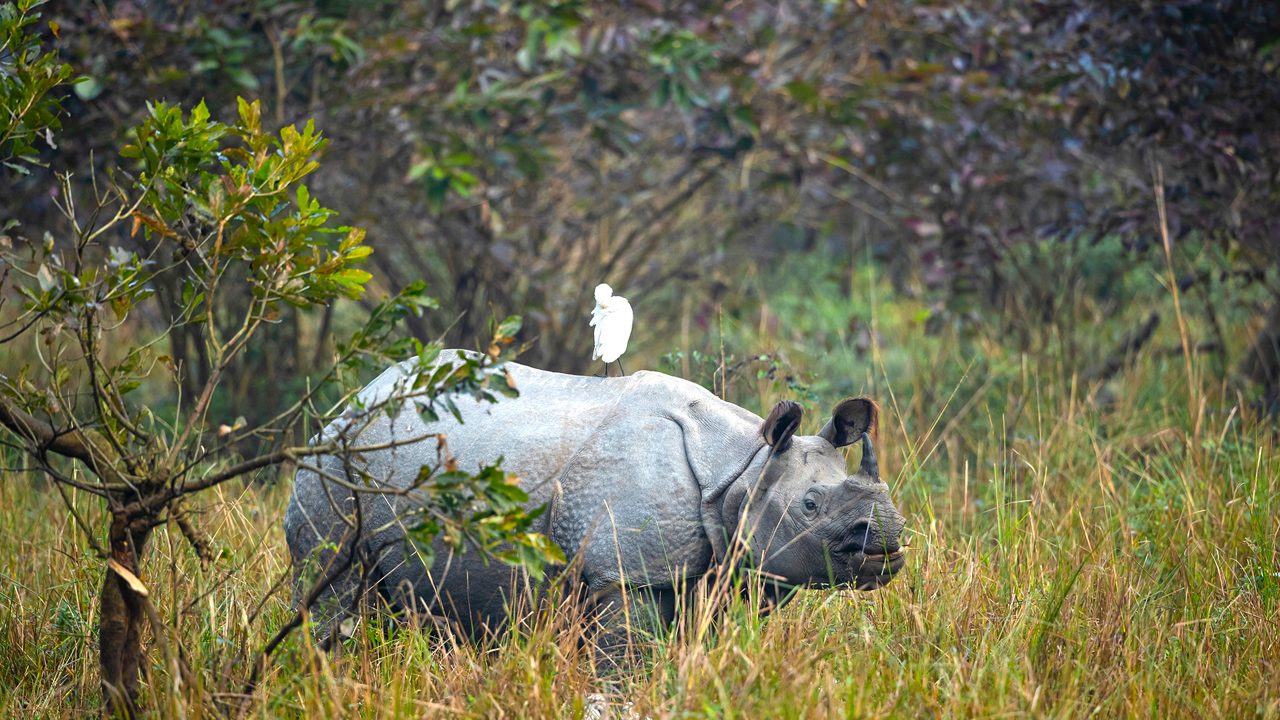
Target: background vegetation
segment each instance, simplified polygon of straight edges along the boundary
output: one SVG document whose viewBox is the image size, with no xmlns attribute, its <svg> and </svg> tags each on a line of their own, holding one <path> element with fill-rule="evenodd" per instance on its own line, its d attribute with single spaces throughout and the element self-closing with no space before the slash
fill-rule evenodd
<svg viewBox="0 0 1280 720">
<path fill-rule="evenodd" d="M 350 224 L 368 228 L 370 293 L 310 309 L 285 307 L 231 365 L 208 414 L 213 423 L 267 420 L 310 386 L 382 296 L 425 279 L 441 310 L 404 317 L 414 337 L 470 347 L 487 340 L 489 318 L 521 313 L 525 363 L 572 372 L 588 369 L 590 288 L 605 279 L 637 307 L 637 330 L 627 364 L 694 378 L 757 412 L 783 396 L 818 408 L 863 391 L 883 402 L 882 466 L 908 519 L 909 565 L 901 578 L 875 594 L 811 593 L 764 621 L 737 606 L 715 627 L 698 619 L 655 642 L 646 666 L 619 679 L 616 689 L 653 717 L 775 717 L 1052 715 L 1280 717 L 1280 467 L 1274 415 L 1280 380 L 1280 184 L 1280 8 L 1253 2 L 855 3 L 589 3 L 121 2 L 47 4 L 38 31 L 79 83 L 51 91 L 61 106 L 56 146 L 32 134 L 0 176 L 0 216 L 17 220 L 2 240 L 18 250 L 73 237 L 58 206 L 137 170 L 117 153 L 155 99 L 233 119 L 238 95 L 260 100 L 263 124 L 275 129 L 313 118 L 329 139 L 309 186 Z M 288 621 L 287 562 L 279 525 L 289 486 L 266 477 L 219 486 L 199 514 L 219 558 L 206 566 L 171 526 L 158 527 L 142 577 L 164 579 L 155 599 L 198 679 L 180 683 L 160 657 L 146 671 L 143 704 L 167 715 L 204 716 L 230 704 L 256 715 L 572 717 L 596 686 L 568 607 L 479 648 L 432 629 L 398 632 L 371 627 L 340 657 L 311 653 L 303 637 L 290 640 L 247 703 L 234 661 Z M 94 618 L 101 563 L 77 523 L 106 527 L 102 502 L 73 489 L 66 500 L 40 475 L 10 471 L 1 484 L 0 707 L 19 716 L 75 716 L 98 708 Z M 136 392 L 158 411 L 203 387 L 208 328 L 182 325 L 165 333 L 163 353 L 187 369 L 175 394 L 145 380 Z M 6 378 L 38 361 L 39 339 L 4 345 Z M 240 318 L 254 296 L 234 285 L 217 317 Z M 125 333 L 166 327 L 142 307 Z M 182 300 L 182 286 L 154 285 L 157 304 Z M 125 223 L 109 243 L 143 254 Z"/>
</svg>

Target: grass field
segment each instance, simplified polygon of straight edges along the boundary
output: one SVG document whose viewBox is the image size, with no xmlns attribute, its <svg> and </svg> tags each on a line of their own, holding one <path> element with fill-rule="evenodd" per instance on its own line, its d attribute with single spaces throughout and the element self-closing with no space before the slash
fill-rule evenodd
<svg viewBox="0 0 1280 720">
<path fill-rule="evenodd" d="M 1155 341 L 1106 384 L 1083 384 L 1058 352 L 1022 355 L 997 342 L 948 332 L 925 338 L 916 306 L 906 301 L 884 306 L 867 287 L 854 287 L 850 310 L 816 309 L 810 321 L 773 334 L 746 321 L 728 331 L 731 346 L 784 354 L 816 395 L 803 431 L 816 432 L 821 412 L 845 391 L 871 391 L 883 404 L 881 466 L 908 521 L 909 565 L 893 583 L 874 593 L 812 591 L 764 620 L 736 604 L 712 630 L 695 621 L 654 642 L 642 666 L 620 676 L 617 686 L 643 716 L 659 717 L 1243 717 L 1280 718 L 1280 464 L 1274 419 L 1258 418 L 1232 389 L 1205 381 L 1208 359 L 1161 351 L 1181 340 L 1170 309 Z M 567 613 L 552 610 L 531 626 L 480 646 L 421 629 L 393 632 L 371 626 L 341 655 L 316 655 L 298 635 L 276 656 L 255 696 L 244 707 L 249 717 L 577 717 L 594 686 L 591 659 Z M 235 649 L 260 646 L 288 616 L 288 559 L 280 526 L 289 487 L 277 484 L 223 490 L 203 507 L 222 561 L 203 570 L 187 547 L 161 528 L 144 571 L 159 610 L 180 627 L 184 655 L 199 672 L 199 683 L 176 690 L 163 653 L 152 646 L 145 703 L 163 717 L 214 716 L 213 701 L 235 704 L 247 670 Z M 91 557 L 61 497 L 37 479 L 12 474 L 0 484 L 0 713 L 7 717 L 80 717 L 97 711 L 94 599 L 103 567 Z M 843 312 L 866 312 L 876 339 L 862 356 L 842 334 Z M 778 380 L 741 382 L 739 399 L 753 409 L 791 392 Z M 1104 347 L 1122 328 L 1092 328 L 1083 307 L 1080 332 Z M 73 507 L 90 519 L 102 512 L 92 497 L 72 497 Z M 837 383 L 824 373 L 841 366 L 855 368 Z M 798 318 L 799 312 L 776 300 L 773 311 Z"/>
</svg>

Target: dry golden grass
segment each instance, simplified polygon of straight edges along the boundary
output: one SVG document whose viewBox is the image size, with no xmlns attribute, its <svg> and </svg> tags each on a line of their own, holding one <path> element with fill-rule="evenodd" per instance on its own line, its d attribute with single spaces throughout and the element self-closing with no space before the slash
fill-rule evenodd
<svg viewBox="0 0 1280 720">
<path fill-rule="evenodd" d="M 938 342 L 904 358 L 877 358 L 877 365 L 903 367 L 894 385 L 872 384 L 885 407 L 880 443 L 883 469 L 908 520 L 909 564 L 900 577 L 879 592 L 809 592 L 766 619 L 735 603 L 715 625 L 694 616 L 667 636 L 655 638 L 639 666 L 620 674 L 612 687 L 651 717 L 825 718 L 830 717 L 1280 717 L 1280 464 L 1274 419 L 1256 419 L 1227 390 L 1188 382 L 1181 357 L 1145 355 L 1105 388 L 1082 388 L 1064 368 L 975 342 L 981 363 Z M 371 622 L 341 655 L 314 654 L 300 634 L 287 643 L 244 708 L 250 717 L 420 717 L 561 718 L 581 716 L 584 696 L 599 690 L 571 610 L 553 606 L 529 626 L 477 646 L 422 627 L 389 629 Z M 177 689 L 160 653 L 153 650 L 144 702 L 161 716 L 199 718 L 217 714 L 214 702 L 235 703 L 248 668 L 235 651 L 256 648 L 288 617 L 288 557 L 280 527 L 287 486 L 225 489 L 206 499 L 204 520 L 224 557 L 206 570 L 167 528 L 159 531 L 143 573 L 164 616 L 177 624 L 186 656 L 203 685 Z M 17 717 L 75 717 L 96 712 L 94 598 L 101 573 L 56 492 L 27 477 L 9 476 L 0 487 L 0 714 Z M 915 343 L 908 325 L 882 318 L 883 347 Z M 91 518 L 101 512 L 91 497 L 74 497 L 77 508 Z M 782 393 L 766 390 L 758 403 Z"/>
</svg>

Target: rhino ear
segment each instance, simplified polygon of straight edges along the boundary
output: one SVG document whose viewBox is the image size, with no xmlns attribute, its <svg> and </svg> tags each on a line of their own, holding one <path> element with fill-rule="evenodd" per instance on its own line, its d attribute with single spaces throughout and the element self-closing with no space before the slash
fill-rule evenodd
<svg viewBox="0 0 1280 720">
<path fill-rule="evenodd" d="M 846 446 L 860 439 L 864 432 L 875 436 L 878 414 L 878 405 L 870 398 L 852 398 L 841 401 L 833 410 L 832 417 L 817 435 L 838 448 Z"/>
<path fill-rule="evenodd" d="M 766 443 L 777 452 L 784 452 L 789 446 L 791 439 L 799 428 L 803 413 L 801 406 L 794 401 L 784 400 L 777 403 L 767 417 L 761 427 L 760 432 Z"/>
</svg>

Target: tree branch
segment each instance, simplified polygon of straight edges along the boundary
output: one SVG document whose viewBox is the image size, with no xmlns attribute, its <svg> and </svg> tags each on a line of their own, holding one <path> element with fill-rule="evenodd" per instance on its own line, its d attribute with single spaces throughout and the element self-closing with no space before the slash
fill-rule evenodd
<svg viewBox="0 0 1280 720">
<path fill-rule="evenodd" d="M 103 481 L 111 484 L 132 485 L 131 479 L 119 471 L 120 459 L 113 449 L 97 432 L 87 428 L 60 430 L 47 421 L 37 418 L 12 404 L 8 398 L 0 398 L 0 424 L 16 434 L 39 447 L 82 462 Z"/>
</svg>

